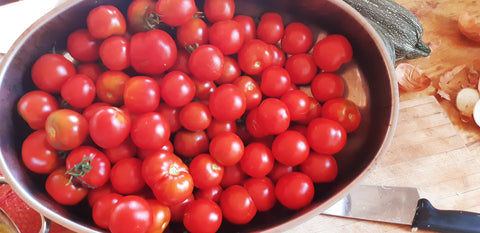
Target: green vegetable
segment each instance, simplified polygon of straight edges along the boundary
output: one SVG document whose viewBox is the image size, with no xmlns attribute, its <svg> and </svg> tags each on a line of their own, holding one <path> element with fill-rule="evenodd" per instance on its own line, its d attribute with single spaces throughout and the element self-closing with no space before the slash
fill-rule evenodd
<svg viewBox="0 0 480 233">
<path fill-rule="evenodd" d="M 410 11 L 392 0 L 343 0 L 348 4 L 358 11 L 362 15 L 364 16 L 382 37 L 388 49 L 393 61 L 396 61 L 406 59 L 412 59 L 429 56 L 431 49 L 421 39 L 423 35 L 423 29 L 417 17 Z"/>
</svg>

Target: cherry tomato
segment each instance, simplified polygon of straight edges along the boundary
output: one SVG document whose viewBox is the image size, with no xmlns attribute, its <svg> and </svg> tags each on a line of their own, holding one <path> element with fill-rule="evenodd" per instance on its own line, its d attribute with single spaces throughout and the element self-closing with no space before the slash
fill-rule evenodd
<svg viewBox="0 0 480 233">
<path fill-rule="evenodd" d="M 296 122 L 307 125 L 314 119 L 320 117 L 322 112 L 322 106 L 315 98 L 311 97 L 309 97 L 309 101 L 310 105 L 309 110 L 306 115 L 305 118 L 298 120 Z"/>
<path fill-rule="evenodd" d="M 357 129 L 360 124 L 361 118 L 361 114 L 356 104 L 350 100 L 343 98 L 337 98 L 326 101 L 322 108 L 322 117 L 329 119 L 334 120 L 340 123 L 343 127 L 347 133 L 352 132 Z"/>
<path fill-rule="evenodd" d="M 221 50 L 217 47 L 213 45 L 209 44 L 204 44 L 196 48 L 191 54 L 188 62 L 188 66 L 191 72 L 195 78 L 200 80 L 207 81 L 214 81 L 220 78 L 223 73 L 224 69 L 224 56 Z"/>
<path fill-rule="evenodd" d="M 224 166 L 224 173 L 221 185 L 224 189 L 233 185 L 241 185 L 248 177 L 246 173 L 242 170 L 239 163 L 236 164 L 231 166 Z"/>
<path fill-rule="evenodd" d="M 77 72 L 78 74 L 82 74 L 88 76 L 95 84 L 98 79 L 98 78 L 103 72 L 103 71 L 99 64 L 94 62 L 88 62 L 84 63 L 78 64 L 77 68 Z"/>
<path fill-rule="evenodd" d="M 169 126 L 168 121 L 164 116 L 159 113 L 155 112 L 148 112 L 141 115 L 133 121 L 130 134 L 131 134 L 131 138 L 135 145 L 140 148 L 146 150 L 156 150 L 161 148 L 169 140 L 170 134 L 170 130 Z"/>
<path fill-rule="evenodd" d="M 123 96 L 125 107 L 131 111 L 135 113 L 142 113 L 154 111 L 158 107 L 160 100 L 160 88 L 157 82 L 153 79 L 149 77 L 145 76 L 136 76 L 131 78 L 125 83 L 124 96 Z"/>
<path fill-rule="evenodd" d="M 223 20 L 215 23 L 208 29 L 208 33 L 209 43 L 216 46 L 221 50 L 224 55 L 231 55 L 237 53 L 243 44 L 244 42 L 244 36 L 243 31 L 240 24 L 236 21 L 232 20 Z"/>
<path fill-rule="evenodd" d="M 137 153 L 137 148 L 135 144 L 133 142 L 130 137 L 127 137 L 121 144 L 115 147 L 104 149 L 103 151 L 110 161 L 113 164 L 117 162 L 122 159 L 127 158 L 134 157 Z"/>
<path fill-rule="evenodd" d="M 209 139 L 205 132 L 206 131 L 196 131 L 180 130 L 176 132 L 173 141 L 174 148 L 176 154 L 186 157 L 193 157 L 199 154 L 203 153 L 208 152 L 209 144 Z"/>
<path fill-rule="evenodd" d="M 338 173 L 338 168 L 337 163 L 335 159 L 332 155 L 324 154 L 320 154 L 312 152 L 304 162 L 300 166 L 300 170 L 311 178 L 313 182 L 318 183 L 332 182 L 336 177 Z"/>
<path fill-rule="evenodd" d="M 311 202 L 314 196 L 315 192 L 313 183 L 310 177 L 303 173 L 299 172 L 291 172 L 282 176 L 277 182 L 275 188 L 275 194 L 279 202 L 287 208 L 296 210 L 306 206 Z"/>
<path fill-rule="evenodd" d="M 119 106 L 123 104 L 123 99 L 125 84 L 130 78 L 126 73 L 119 71 L 104 71 L 98 78 L 96 85 L 96 90 L 97 96 L 100 100 L 104 102 L 112 105 Z"/>
<path fill-rule="evenodd" d="M 67 50 L 73 58 L 81 62 L 93 62 L 99 59 L 99 53 L 100 41 L 92 36 L 87 29 L 81 28 L 83 29 L 78 29 L 71 33 L 69 35 L 67 39 Z"/>
<path fill-rule="evenodd" d="M 192 177 L 188 170 L 188 168 L 179 157 L 172 153 L 163 151 L 158 152 L 150 155 L 144 159 L 142 167 L 142 174 L 147 184 L 152 190 L 156 198 L 160 203 L 168 206 L 178 204 L 182 202 L 190 196 L 193 192 L 194 185 Z"/>
<path fill-rule="evenodd" d="M 330 99 L 337 98 L 341 97 L 344 92 L 344 84 L 342 78 L 337 74 L 333 73 L 329 73 L 323 72 L 316 75 L 312 81 L 311 86 L 311 91 L 314 97 L 320 102 L 324 102 Z"/>
<path fill-rule="evenodd" d="M 89 131 L 88 127 L 88 123 L 84 116 L 79 113 L 72 110 L 66 109 L 60 109 L 51 113 L 48 117 L 45 124 L 45 130 L 47 134 L 47 140 L 51 146 L 58 150 L 70 150 L 75 148 L 79 146 L 84 142 L 88 135 Z"/>
<path fill-rule="evenodd" d="M 76 69 L 72 63 L 60 54 L 45 54 L 38 58 L 33 65 L 31 72 L 32 79 L 35 85 L 41 90 L 51 93 L 59 93 L 62 86 L 65 81 L 70 77 L 76 73 Z"/>
<path fill-rule="evenodd" d="M 235 4 L 234 0 L 206 0 L 204 4 L 204 12 L 206 17 L 208 21 L 213 23 L 219 21 L 224 20 L 228 20 L 233 18 L 235 11 Z"/>
<path fill-rule="evenodd" d="M 210 200 L 205 199 L 201 199 L 192 201 L 192 203 L 188 205 L 185 211 L 183 219 L 183 223 L 185 227 L 189 232 L 196 233 L 217 232 L 221 225 L 222 221 L 222 210 L 218 204 Z"/>
<path fill-rule="evenodd" d="M 285 63 L 285 68 L 289 73 L 291 78 L 291 82 L 295 84 L 309 84 L 313 79 L 317 73 L 318 68 L 312 56 L 312 55 L 304 53 L 300 53 L 292 56 L 287 59 Z"/>
<path fill-rule="evenodd" d="M 262 177 L 267 175 L 272 169 L 274 165 L 275 161 L 274 157 L 271 150 L 266 146 L 261 143 L 255 142 L 247 145 L 244 150 L 244 154 L 240 161 L 240 165 L 243 171 L 248 175 L 255 177 Z"/>
<path fill-rule="evenodd" d="M 173 107 L 165 103 L 160 103 L 156 110 L 154 111 L 161 114 L 165 117 L 166 117 L 170 126 L 170 129 L 171 133 L 177 132 L 182 126 L 181 126 L 179 118 L 179 113 L 181 109 L 180 107 Z"/>
<path fill-rule="evenodd" d="M 240 89 L 244 94 L 246 98 L 246 110 L 249 110 L 254 108 L 258 106 L 262 100 L 263 95 L 259 85 L 258 84 L 254 79 L 248 76 L 241 76 L 239 77 L 233 81 L 233 84 L 240 88 Z"/>
<path fill-rule="evenodd" d="M 224 167 L 220 164 L 208 154 L 199 154 L 193 158 L 189 165 L 189 169 L 193 179 L 195 187 L 202 189 L 203 188 L 207 188 L 220 185 L 221 181 L 223 177 Z"/>
<path fill-rule="evenodd" d="M 244 40 L 245 42 L 255 38 L 256 36 L 256 26 L 255 22 L 252 17 L 245 15 L 237 15 L 233 17 L 233 20 L 237 21 L 240 25 L 243 30 L 244 38 Z"/>
<path fill-rule="evenodd" d="M 115 193 L 116 192 L 111 185 L 110 181 L 109 183 L 108 181 L 106 184 L 102 186 L 95 189 L 90 189 L 87 195 L 88 202 L 91 207 L 93 208 L 93 207 L 98 200 L 104 196 L 111 193 Z"/>
<path fill-rule="evenodd" d="M 129 115 L 124 111 L 118 108 L 108 106 L 110 107 L 103 107 L 99 110 L 90 118 L 89 122 L 89 126 L 90 136 L 95 143 L 97 145 L 103 148 L 112 148 L 117 146 L 121 144 L 128 136 L 130 132 L 131 126 L 131 120 Z"/>
<path fill-rule="evenodd" d="M 219 185 L 215 185 L 217 186 L 213 186 L 206 188 L 200 189 L 196 189 L 194 193 L 195 199 L 206 199 L 211 200 L 217 203 L 219 202 L 222 191 L 223 193 L 223 188 Z"/>
<path fill-rule="evenodd" d="M 144 159 L 150 155 L 158 152 L 159 151 L 164 151 L 173 153 L 174 151 L 173 143 L 169 140 L 169 141 L 159 149 L 157 150 L 146 150 L 138 148 L 138 150 L 137 157 L 138 157 L 143 160 Z"/>
<path fill-rule="evenodd" d="M 91 10 L 87 16 L 87 25 L 89 33 L 95 38 L 103 39 L 114 35 L 121 35 L 125 33 L 127 27 L 125 18 L 118 8 L 114 6 L 110 5 L 101 5 Z"/>
<path fill-rule="evenodd" d="M 276 160 L 281 163 L 291 166 L 295 166 L 301 164 L 309 156 L 310 148 L 306 137 L 297 131 L 287 130 L 276 137 L 273 142 L 272 147 L 272 153 Z"/>
<path fill-rule="evenodd" d="M 169 105 L 173 107 L 178 107 L 183 106 L 192 101 L 195 96 L 195 85 L 191 78 L 186 74 L 180 71 L 171 71 L 164 76 L 161 82 L 160 87 L 160 91 L 162 99 Z"/>
<path fill-rule="evenodd" d="M 248 133 L 248 136 L 251 137 L 260 138 L 269 135 L 264 126 L 260 121 L 258 112 L 259 112 L 258 108 L 254 108 L 249 111 L 246 117 L 245 122 L 245 128 Z"/>
<path fill-rule="evenodd" d="M 296 171 L 295 166 L 291 166 L 287 165 L 277 162 L 275 162 L 274 166 L 270 173 L 268 175 L 269 178 L 275 183 L 284 175 L 291 172 Z"/>
<path fill-rule="evenodd" d="M 22 156 L 22 160 L 26 167 L 30 170 L 36 173 L 44 174 L 48 174 L 52 172 L 61 164 L 61 160 L 58 155 L 56 149 L 51 146 L 46 139 L 47 133 L 42 129 L 34 132 L 29 135 L 23 142 L 21 152 Z"/>
<path fill-rule="evenodd" d="M 280 48 L 273 44 L 270 44 L 269 46 L 272 52 L 273 57 L 272 61 L 272 65 L 277 66 L 283 67 L 285 63 L 286 59 L 286 56 L 285 52 L 280 49 Z"/>
<path fill-rule="evenodd" d="M 167 32 L 159 29 L 155 29 L 147 32 L 140 32 L 133 35 L 130 40 L 130 56 L 131 66 L 138 72 L 144 74 L 160 74 L 172 67 L 176 60 L 177 54 L 177 48 L 175 42 Z"/>
<path fill-rule="evenodd" d="M 133 33 L 141 32 L 145 32 L 152 29 L 156 26 L 149 20 L 151 20 L 150 16 L 155 10 L 156 1 L 152 0 L 133 0 L 129 5 L 127 11 L 127 18 L 128 26 L 127 30 Z"/>
<path fill-rule="evenodd" d="M 208 34 L 208 28 L 206 23 L 200 18 L 194 18 L 196 17 L 190 19 L 185 23 L 178 27 L 176 33 L 177 42 L 179 46 L 187 49 L 191 46 L 198 45 L 207 44 L 209 39 Z"/>
<path fill-rule="evenodd" d="M 178 26 L 184 24 L 190 20 L 194 15 L 197 11 L 197 8 L 194 0 L 163 0 L 157 2 L 155 8 L 155 12 L 159 14 L 161 21 L 171 26 Z"/>
<path fill-rule="evenodd" d="M 112 186 L 118 193 L 123 194 L 133 194 L 138 192 L 144 188 L 145 182 L 142 176 L 142 161 L 137 158 L 134 157 L 122 159 L 115 163 L 112 167 L 110 173 L 110 181 Z"/>
<path fill-rule="evenodd" d="M 71 175 L 80 183 L 86 187 L 91 188 L 97 188 L 102 186 L 108 182 L 110 178 L 111 163 L 108 158 L 104 153 L 93 147 L 89 146 L 81 146 L 72 150 L 68 155 L 66 160 L 66 164 L 67 174 Z"/>
<path fill-rule="evenodd" d="M 319 41 L 314 45 L 313 54 L 314 59 L 319 68 L 327 72 L 333 72 L 339 69 L 343 63 L 345 63 L 351 60 L 353 55 L 352 47 L 350 43 L 347 38 L 341 35 L 337 34 L 333 34 Z"/>
<path fill-rule="evenodd" d="M 96 94 L 96 89 L 95 84 L 87 75 L 77 74 L 72 76 L 62 85 L 61 90 L 61 95 L 64 100 L 73 107 L 81 109 L 85 108 L 90 105 L 91 105 L 95 98 Z"/>
<path fill-rule="evenodd" d="M 267 12 L 262 15 L 258 24 L 256 32 L 257 32 L 257 38 L 261 39 L 267 43 L 274 44 L 278 42 L 283 37 L 284 33 L 284 26 L 282 16 L 277 13 L 271 12 Z"/>
<path fill-rule="evenodd" d="M 212 119 L 209 108 L 205 104 L 198 102 L 192 102 L 185 105 L 181 110 L 179 116 L 180 122 L 185 129 L 192 131 L 196 131 L 203 130 L 207 129 L 210 124 Z"/>
<path fill-rule="evenodd" d="M 275 135 L 285 131 L 289 127 L 290 123 L 290 115 L 288 107 L 285 103 L 278 99 L 274 98 L 267 98 L 262 101 L 258 107 L 258 122 L 268 135 Z"/>
<path fill-rule="evenodd" d="M 33 130 L 43 129 L 48 116 L 59 108 L 58 104 L 55 98 L 50 94 L 46 92 L 39 90 L 33 90 L 23 95 L 19 100 L 17 104 L 17 110 L 20 115 L 27 123 Z"/>
<path fill-rule="evenodd" d="M 203 100 L 208 101 L 210 94 L 215 90 L 216 86 L 214 82 L 212 81 L 201 81 L 196 79 L 192 81 L 194 81 L 195 85 L 196 92 L 195 93 L 195 97 L 199 99 L 199 100 Z"/>
<path fill-rule="evenodd" d="M 270 178 L 266 177 L 248 178 L 243 184 L 243 185 L 252 198 L 253 201 L 258 211 L 267 211 L 273 208 L 276 203 L 275 188 L 274 184 Z"/>
<path fill-rule="evenodd" d="M 168 225 L 169 225 L 171 217 L 171 213 L 169 207 L 162 204 L 158 201 L 153 199 L 146 199 L 149 204 L 152 211 L 153 221 L 152 225 L 150 227 L 145 233 L 149 233 L 164 232 Z"/>
<path fill-rule="evenodd" d="M 187 51 L 183 46 L 179 46 L 177 49 L 177 55 L 176 60 L 173 66 L 169 68 L 170 69 L 165 72 L 176 71 L 180 71 L 186 74 L 191 75 L 191 73 L 188 67 L 188 61 L 190 56 L 190 52 Z"/>
<path fill-rule="evenodd" d="M 289 54 L 295 54 L 304 53 L 308 52 L 311 48 L 313 44 L 313 35 L 311 31 L 304 23 L 294 22 L 287 25 L 284 31 L 283 39 L 282 37 L 281 42 L 281 46 L 282 50 Z"/>
<path fill-rule="evenodd" d="M 108 104 L 103 102 L 95 102 L 87 107 L 83 110 L 82 114 L 88 122 L 93 115 L 94 115 L 100 110 L 105 107 L 112 106 Z"/>
<path fill-rule="evenodd" d="M 152 224 L 153 219 L 152 212 L 151 208 L 149 204 L 144 198 L 134 195 L 131 195 L 120 198 L 113 209 L 111 215 L 109 222 L 109 230 L 113 233 L 141 233 L 145 232 L 149 229 Z"/>
<path fill-rule="evenodd" d="M 210 96 L 209 101 L 209 106 L 210 112 L 215 119 L 225 121 L 232 121 L 237 119 L 241 117 L 245 113 L 246 109 L 246 97 L 244 93 L 236 86 L 232 84 L 222 84 L 216 88 Z M 228 109 L 228 111 L 224 110 Z"/>
<path fill-rule="evenodd" d="M 220 206 L 222 210 L 224 218 L 230 222 L 236 224 L 245 224 L 251 221 L 254 217 L 256 215 L 257 209 L 254 202 L 252 198 L 248 192 L 243 186 L 237 185 L 232 185 L 225 189 L 222 193 L 220 200 Z"/>
<path fill-rule="evenodd" d="M 231 83 L 237 78 L 241 75 L 241 70 L 238 64 L 237 60 L 230 56 L 224 56 L 224 69 L 222 75 L 216 81 L 215 79 L 215 83 L 220 84 Z"/>
<path fill-rule="evenodd" d="M 221 121 L 214 119 L 213 119 L 209 126 L 206 130 L 208 138 L 211 139 L 217 135 L 223 132 L 231 132 L 235 133 L 237 130 L 237 125 L 235 121 Z"/>
<path fill-rule="evenodd" d="M 307 130 L 307 136 L 308 142 L 310 146 L 315 152 L 323 154 L 334 154 L 338 152 L 343 148 L 346 143 L 347 138 L 345 129 L 341 125 L 341 124 L 333 120 L 328 119 L 324 118 L 316 118 L 309 123 Z"/>
<path fill-rule="evenodd" d="M 286 104 L 288 108 L 290 115 L 292 121 L 295 121 L 305 119 L 305 118 L 308 113 L 310 109 L 310 100 L 309 96 L 302 91 L 298 90 L 290 90 L 285 93 L 285 94 L 281 96 L 280 100 Z"/>
<path fill-rule="evenodd" d="M 257 75 L 261 73 L 264 69 L 272 64 L 273 60 L 273 54 L 270 45 L 261 40 L 255 39 L 246 42 L 238 52 L 238 63 L 242 71 L 249 75 Z"/>
<path fill-rule="evenodd" d="M 193 201 L 195 200 L 193 193 L 186 198 L 186 199 L 181 202 L 180 203 L 168 206 L 170 210 L 171 214 L 171 221 L 176 222 L 181 222 L 183 219 L 186 207 Z"/>
<path fill-rule="evenodd" d="M 226 166 L 230 166 L 235 164 L 240 161 L 244 153 L 244 145 L 242 141 L 239 136 L 234 133 L 230 132 L 224 132 L 214 137 L 211 141 L 209 145 L 209 150 L 212 157 L 216 160 L 222 165 Z"/>
<path fill-rule="evenodd" d="M 107 229 L 108 229 L 111 214 L 112 214 L 114 208 L 118 202 L 123 196 L 117 193 L 110 193 L 105 195 L 98 199 L 98 201 L 93 205 L 92 210 L 92 217 L 96 225 L 102 228 Z"/>
<path fill-rule="evenodd" d="M 120 71 L 130 67 L 130 56 L 129 52 L 130 44 L 129 40 L 124 37 L 120 36 L 111 36 L 103 41 L 100 46 L 99 51 L 99 55 L 104 65 L 111 70 L 116 70 Z"/>
<path fill-rule="evenodd" d="M 63 205 L 76 205 L 86 197 L 88 193 L 88 189 L 81 186 L 75 185 L 70 179 L 70 175 L 67 175 L 64 166 L 56 169 L 51 173 L 48 176 L 46 180 L 45 187 L 48 194 L 57 202 Z"/>
<path fill-rule="evenodd" d="M 263 94 L 270 97 L 280 97 L 288 91 L 290 87 L 290 76 L 287 70 L 279 66 L 270 66 L 265 69 L 262 73 L 261 78 L 260 88 Z"/>
</svg>

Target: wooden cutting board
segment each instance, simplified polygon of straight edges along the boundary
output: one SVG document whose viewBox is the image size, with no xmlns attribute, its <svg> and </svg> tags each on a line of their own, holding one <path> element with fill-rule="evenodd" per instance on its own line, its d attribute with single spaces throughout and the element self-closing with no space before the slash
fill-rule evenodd
<svg viewBox="0 0 480 233">
<path fill-rule="evenodd" d="M 418 187 L 420 196 L 430 200 L 434 206 L 440 209 L 457 209 L 480 212 L 480 171 L 480 159 L 473 156 L 465 145 L 464 141 L 435 97 L 429 96 L 400 102 L 399 120 L 392 143 L 387 153 L 381 157 L 375 167 L 360 183 L 364 184 Z M 286 232 L 292 233 L 301 232 L 350 233 L 367 232 L 371 233 L 382 232 L 410 232 L 412 227 L 347 219 L 320 215 Z"/>
</svg>

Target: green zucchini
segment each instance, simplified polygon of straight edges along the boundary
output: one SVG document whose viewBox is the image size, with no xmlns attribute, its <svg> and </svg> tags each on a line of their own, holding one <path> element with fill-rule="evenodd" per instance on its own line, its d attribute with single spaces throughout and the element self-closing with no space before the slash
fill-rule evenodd
<svg viewBox="0 0 480 233">
<path fill-rule="evenodd" d="M 380 35 L 383 39 L 388 49 L 393 61 L 397 61 L 407 59 L 412 59 L 429 56 L 431 51 L 428 45 L 422 41 L 423 29 L 421 24 L 416 16 L 410 11 L 392 0 L 343 0 L 348 4 L 358 11 L 361 15 L 365 17 Z"/>
</svg>

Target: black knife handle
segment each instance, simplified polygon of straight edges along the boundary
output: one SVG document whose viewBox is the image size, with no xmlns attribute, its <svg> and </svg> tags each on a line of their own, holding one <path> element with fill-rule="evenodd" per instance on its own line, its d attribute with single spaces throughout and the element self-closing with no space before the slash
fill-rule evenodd
<svg viewBox="0 0 480 233">
<path fill-rule="evenodd" d="M 476 213 L 463 211 L 441 210 L 436 209 L 428 200 L 424 199 L 420 199 L 417 205 L 417 209 L 412 225 L 412 227 L 430 231 L 433 231 L 445 233 L 480 233 L 480 214 Z"/>
</svg>

